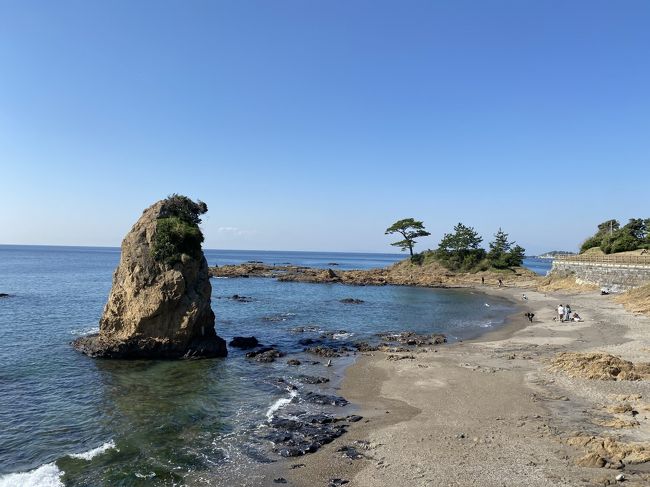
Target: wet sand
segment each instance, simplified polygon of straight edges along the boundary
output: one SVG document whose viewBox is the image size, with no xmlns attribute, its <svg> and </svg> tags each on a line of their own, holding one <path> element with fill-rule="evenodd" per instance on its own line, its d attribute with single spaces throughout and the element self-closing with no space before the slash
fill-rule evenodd
<svg viewBox="0 0 650 487">
<path fill-rule="evenodd" d="M 508 297 L 523 308 L 502 327 L 475 340 L 424 349 L 412 359 L 389 361 L 383 352 L 363 354 L 346 372 L 341 394 L 359 406 L 364 419 L 351 427 L 349 433 L 315 453 L 288 462 L 289 468 L 280 474 L 290 486 L 328 486 L 332 478 L 347 480 L 349 486 L 471 486 L 611 485 L 618 474 L 626 475 L 625 485 L 650 485 L 650 469 L 647 464 L 625 466 L 623 470 L 577 466 L 575 460 L 585 455 L 586 449 L 567 445 L 566 439 L 577 432 L 599 436 L 612 436 L 625 441 L 650 441 L 650 411 L 639 407 L 638 426 L 626 429 L 609 429 L 594 422 L 611 416 L 603 407 L 616 403 L 615 395 L 637 394 L 650 404 L 650 384 L 646 381 L 602 381 L 572 378 L 565 374 L 548 371 L 548 360 L 556 353 L 563 351 L 605 351 L 632 361 L 650 361 L 650 318 L 627 313 L 609 297 L 593 293 L 577 295 L 546 295 L 525 289 L 479 287 L 476 291 Z M 560 323 L 553 320 L 556 305 L 566 302 L 586 320 L 581 323 Z M 339 448 L 353 446 L 364 456 L 356 460 L 345 458 Z M 526 310 L 535 312 L 534 322 L 530 324 L 523 314 Z"/>
</svg>

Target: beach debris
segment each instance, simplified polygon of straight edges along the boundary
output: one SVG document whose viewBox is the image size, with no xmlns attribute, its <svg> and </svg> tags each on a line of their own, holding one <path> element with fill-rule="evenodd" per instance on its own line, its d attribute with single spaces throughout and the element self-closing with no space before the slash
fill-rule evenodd
<svg viewBox="0 0 650 487">
<path fill-rule="evenodd" d="M 274 479 L 274 483 L 281 484 L 286 484 L 287 482 L 287 480 L 285 478 L 281 477 L 280 478 L 276 478 Z"/>
<path fill-rule="evenodd" d="M 357 460 L 363 458 L 362 454 L 358 452 L 356 448 L 352 446 L 347 445 L 342 447 L 341 447 L 336 450 L 337 452 L 341 452 L 343 457 L 346 458 L 353 460 Z"/>
<path fill-rule="evenodd" d="M 408 359 L 409 360 L 414 360 L 417 358 L 413 355 L 403 355 L 389 354 L 386 358 L 386 360 L 395 361 Z"/>
<path fill-rule="evenodd" d="M 326 363 L 326 367 L 331 367 L 332 365 L 332 361 L 331 359 Z"/>
<path fill-rule="evenodd" d="M 340 302 L 346 304 L 361 304 L 365 302 L 364 300 L 353 298 L 343 298 L 345 299 L 341 299 Z"/>
<path fill-rule="evenodd" d="M 230 346 L 235 348 L 248 349 L 257 347 L 259 344 L 258 340 L 254 336 L 246 337 L 239 336 L 235 336 L 229 343 Z"/>
<path fill-rule="evenodd" d="M 337 478 L 333 478 L 329 480 L 329 482 L 328 487 L 339 487 L 341 486 L 349 483 L 349 481 L 344 479 Z"/>
<path fill-rule="evenodd" d="M 302 468 L 306 466 L 304 463 L 300 463 L 296 464 L 292 464 L 290 468 L 293 469 L 295 469 Z"/>
<path fill-rule="evenodd" d="M 618 474 L 615 478 L 616 481 L 618 482 L 622 482 L 626 480 L 626 478 L 624 474 Z"/>
<path fill-rule="evenodd" d="M 572 352 L 560 352 L 552 359 L 550 369 L 558 371 L 563 371 L 572 376 L 589 379 L 608 380 L 622 380 L 635 381 L 644 379 L 650 377 L 650 363 L 640 363 L 636 364 L 607 353 L 597 352 L 588 353 Z"/>
<path fill-rule="evenodd" d="M 246 358 L 252 358 L 256 361 L 264 363 L 269 363 L 274 362 L 276 358 L 284 357 L 286 354 L 277 350 L 277 349 L 270 347 L 264 347 L 258 350 L 246 353 Z"/>
</svg>

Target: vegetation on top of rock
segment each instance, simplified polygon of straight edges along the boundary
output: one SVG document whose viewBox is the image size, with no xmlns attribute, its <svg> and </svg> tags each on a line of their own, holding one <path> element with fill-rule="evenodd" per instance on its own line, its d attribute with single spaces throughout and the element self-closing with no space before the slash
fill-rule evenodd
<svg viewBox="0 0 650 487">
<path fill-rule="evenodd" d="M 207 205 L 200 200 L 196 202 L 185 196 L 174 194 L 164 200 L 157 223 L 155 236 L 151 252 L 155 260 L 170 265 L 180 262 L 184 254 L 194 258 L 199 258 L 201 254 L 201 245 L 204 239 L 203 235 L 198 225 L 201 221 L 200 215 L 207 213 Z"/>
<path fill-rule="evenodd" d="M 390 244 L 394 246 L 400 247 L 402 251 L 409 250 L 412 259 L 413 257 L 413 247 L 416 242 L 415 239 L 419 237 L 430 236 L 429 232 L 425 230 L 424 226 L 422 221 L 417 221 L 412 218 L 405 218 L 407 219 L 398 220 L 385 230 L 385 235 L 398 233 L 405 237 L 401 240 Z"/>
<path fill-rule="evenodd" d="M 614 219 L 605 221 L 598 225 L 598 230 L 594 235 L 585 240 L 581 247 L 580 252 L 583 253 L 592 248 L 598 247 L 606 254 L 643 249 L 650 249 L 650 218 L 631 218 L 627 224 L 622 227 L 618 221 Z"/>
<path fill-rule="evenodd" d="M 445 234 L 436 250 L 422 253 L 415 256 L 412 261 L 418 264 L 426 264 L 432 260 L 436 260 L 449 270 L 461 272 L 471 272 L 486 271 L 490 269 L 506 269 L 521 266 L 523 262 L 525 251 L 522 247 L 508 240 L 508 234 L 499 229 L 493 241 L 489 243 L 489 252 L 481 247 L 482 239 L 474 228 L 460 223 L 454 226 L 454 232 Z"/>
<path fill-rule="evenodd" d="M 482 239 L 478 234 L 473 227 L 469 227 L 459 222 L 454 228 L 454 232 L 445 234 L 434 254 L 438 261 L 451 270 L 469 271 L 475 268 L 485 259 L 486 251 L 480 247 Z"/>
</svg>

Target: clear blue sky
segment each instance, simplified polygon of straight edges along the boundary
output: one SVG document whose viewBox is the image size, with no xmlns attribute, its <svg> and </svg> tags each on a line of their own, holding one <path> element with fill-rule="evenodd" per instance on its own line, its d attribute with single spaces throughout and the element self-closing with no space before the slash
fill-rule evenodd
<svg viewBox="0 0 650 487">
<path fill-rule="evenodd" d="M 0 243 L 39 244 L 117 245 L 145 206 L 175 191 L 207 201 L 210 211 L 203 225 L 207 248 L 368 251 L 393 251 L 383 230 L 399 217 L 421 218 L 433 235 L 421 242 L 420 248 L 433 247 L 458 220 L 475 227 L 488 239 L 501 226 L 531 253 L 555 249 L 574 249 L 603 219 L 650 217 L 650 1 L 544 0 L 405 1 L 305 0 L 245 1 L 58 1 L 0 0 Z"/>
</svg>

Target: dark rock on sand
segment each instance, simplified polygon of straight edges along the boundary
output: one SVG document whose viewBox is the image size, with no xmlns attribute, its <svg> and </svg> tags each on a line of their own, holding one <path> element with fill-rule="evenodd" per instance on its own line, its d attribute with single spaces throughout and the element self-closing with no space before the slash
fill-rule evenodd
<svg viewBox="0 0 650 487">
<path fill-rule="evenodd" d="M 266 438 L 274 443 L 275 447 L 275 451 L 284 457 L 294 457 L 317 451 L 320 447 L 331 442 L 345 433 L 346 429 L 345 425 L 338 425 L 331 423 L 325 423 L 311 422 L 308 417 L 296 419 L 273 418 L 269 425 L 272 431 L 267 434 Z"/>
<path fill-rule="evenodd" d="M 447 341 L 446 336 L 441 334 L 425 335 L 420 335 L 413 332 L 402 332 L 398 333 L 388 332 L 378 333 L 377 335 L 387 342 L 398 343 L 411 346 L 419 346 L 436 345 L 444 343 Z"/>
<path fill-rule="evenodd" d="M 246 337 L 236 336 L 228 343 L 232 347 L 244 349 L 256 348 L 259 344 L 258 340 L 254 336 Z"/>
<path fill-rule="evenodd" d="M 298 343 L 303 346 L 311 345 L 322 342 L 320 341 L 322 340 L 311 338 L 305 338 L 299 340 Z"/>
<path fill-rule="evenodd" d="M 344 479 L 337 478 L 333 478 L 329 480 L 328 487 L 339 487 L 341 486 L 349 483 L 349 481 Z"/>
<path fill-rule="evenodd" d="M 336 357 L 340 357 L 342 352 L 338 349 L 333 348 L 324 346 L 318 346 L 316 347 L 311 347 L 304 349 L 305 352 L 328 358 Z M 344 351 L 348 351 L 345 348 Z"/>
<path fill-rule="evenodd" d="M 338 396 L 321 394 L 309 391 L 305 395 L 301 396 L 305 401 L 310 403 L 324 405 L 341 406 L 345 406 L 349 403 L 345 398 Z"/>
<path fill-rule="evenodd" d="M 196 217 L 207 209 L 204 205 L 176 196 L 158 202 L 146 209 L 122 242 L 120 262 L 113 276 L 112 288 L 101 318 L 99 334 L 79 338 L 72 343 L 76 349 L 92 357 L 115 358 L 194 358 L 227 356 L 226 342 L 215 334 L 215 316 L 211 307 L 211 287 L 206 259 L 200 247 L 180 250 L 176 248 L 169 250 L 169 254 L 156 254 L 157 234 L 165 229 L 158 224 L 163 219 L 180 219 L 185 223 L 186 214 L 178 208 L 183 207 Z M 187 225 L 193 226 L 200 232 L 197 223 L 187 221 Z"/>
<path fill-rule="evenodd" d="M 275 349 L 271 347 L 264 347 L 258 350 L 246 353 L 246 357 L 254 359 L 256 361 L 264 363 L 269 363 L 274 362 L 276 358 L 284 357 L 286 354 Z"/>
<path fill-rule="evenodd" d="M 360 421 L 363 417 L 359 415 L 351 415 L 346 418 L 347 421 L 352 423 Z"/>
<path fill-rule="evenodd" d="M 377 346 L 371 345 L 366 342 L 358 342 L 354 344 L 354 346 L 359 352 L 371 352 L 376 351 L 380 348 Z"/>
<path fill-rule="evenodd" d="M 291 366 L 297 366 L 301 365 L 301 362 L 299 360 L 295 359 L 291 359 L 287 361 L 287 364 Z"/>
<path fill-rule="evenodd" d="M 346 299 L 341 299 L 340 302 L 346 304 L 361 304 L 366 302 L 360 299 L 350 298 L 344 298 Z"/>
</svg>

